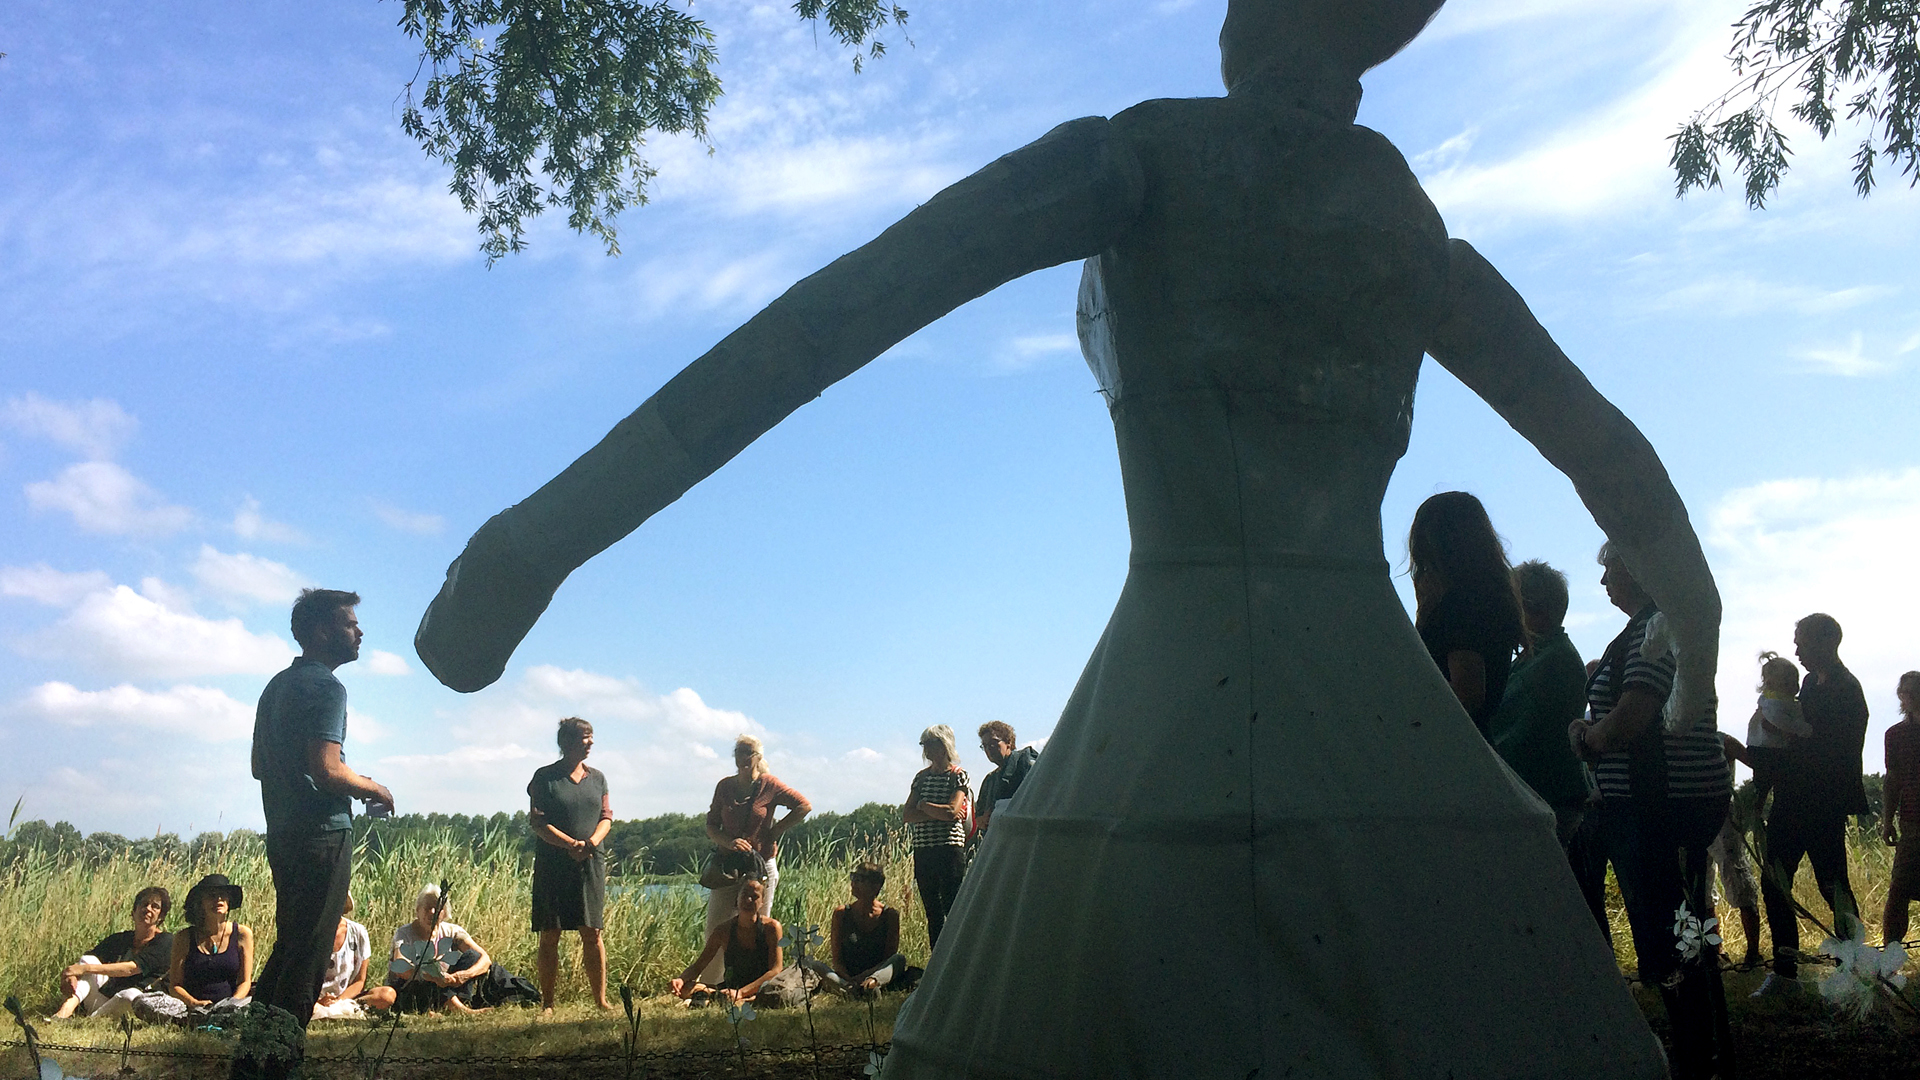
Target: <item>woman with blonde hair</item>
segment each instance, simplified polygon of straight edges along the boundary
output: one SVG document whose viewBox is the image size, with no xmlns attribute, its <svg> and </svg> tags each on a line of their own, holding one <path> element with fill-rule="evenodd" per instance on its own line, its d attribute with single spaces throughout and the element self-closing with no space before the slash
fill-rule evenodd
<svg viewBox="0 0 1920 1080">
<path fill-rule="evenodd" d="M 737 772 L 718 781 L 706 822 L 706 831 L 715 848 L 713 859 L 745 861 L 753 865 L 731 883 L 710 889 L 705 930 L 710 939 L 715 929 L 735 917 L 736 900 L 741 881 L 756 876 L 764 882 L 759 911 L 763 917 L 770 915 L 779 877 L 777 862 L 778 839 L 805 818 L 812 808 L 809 800 L 768 772 L 761 741 L 750 734 L 738 735 L 732 752 Z M 711 957 L 697 980 L 708 985 L 718 985 L 724 974 L 720 957 Z M 788 812 L 776 819 L 776 808 L 786 807 Z"/>
<path fill-rule="evenodd" d="M 969 819 L 970 790 L 967 775 L 958 765 L 954 733 L 948 725 L 929 726 L 921 733 L 920 746 L 928 766 L 915 775 L 902 812 L 912 840 L 915 880 L 922 898 L 930 949 L 936 945 L 965 873 L 966 824 Z"/>
</svg>

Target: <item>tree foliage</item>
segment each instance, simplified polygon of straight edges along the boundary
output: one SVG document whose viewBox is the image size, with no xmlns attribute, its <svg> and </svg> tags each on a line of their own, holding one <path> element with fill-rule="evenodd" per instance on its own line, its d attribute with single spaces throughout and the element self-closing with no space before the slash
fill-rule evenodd
<svg viewBox="0 0 1920 1080">
<path fill-rule="evenodd" d="M 488 263 L 525 247 L 525 224 L 548 207 L 565 207 L 571 228 L 600 238 L 609 254 L 619 254 L 616 216 L 631 205 L 645 204 L 654 170 L 641 154 L 649 133 L 687 134 L 705 142 L 708 111 L 722 93 L 713 34 L 704 22 L 672 0 L 403 0 L 402 31 L 421 43 L 420 66 L 403 91 L 402 127 L 430 156 L 453 167 L 450 189 L 477 219 Z M 877 35 L 890 24 L 903 25 L 908 12 L 886 0 L 794 0 L 793 9 L 802 20 L 824 21 L 834 39 L 854 50 L 854 68 L 886 51 Z"/>
<path fill-rule="evenodd" d="M 1875 169 L 1881 158 L 1890 158 L 1913 182 L 1920 182 L 1920 147 L 1916 147 L 1915 128 L 1920 119 L 1920 0 L 1760 0 L 1737 21 L 1729 57 L 1740 80 L 1716 101 L 1698 112 L 1671 137 L 1678 193 L 1721 186 L 1721 157 L 1731 157 L 1750 207 L 1762 208 L 1789 167 L 1790 144 L 1774 120 L 1783 93 L 1799 97 L 1788 110 L 1826 140 L 1840 119 L 1862 123 L 1867 130 L 1853 157 L 1854 188 L 1864 198 L 1876 184 Z"/>
</svg>

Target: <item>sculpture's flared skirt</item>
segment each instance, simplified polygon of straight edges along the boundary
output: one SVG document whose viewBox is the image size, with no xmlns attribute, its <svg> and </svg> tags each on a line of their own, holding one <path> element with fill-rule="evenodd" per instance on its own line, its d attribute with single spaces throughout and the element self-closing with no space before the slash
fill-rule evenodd
<svg viewBox="0 0 1920 1080">
<path fill-rule="evenodd" d="M 1665 1063 L 1571 877 L 1547 810 L 1489 750 L 1426 656 L 1380 563 L 1280 557 L 1250 564 L 1136 557 L 1121 601 L 1031 778 L 992 826 L 922 985 L 899 1015 L 887 1078 L 1250 1077 L 1568 1078 L 1665 1076 Z"/>
</svg>

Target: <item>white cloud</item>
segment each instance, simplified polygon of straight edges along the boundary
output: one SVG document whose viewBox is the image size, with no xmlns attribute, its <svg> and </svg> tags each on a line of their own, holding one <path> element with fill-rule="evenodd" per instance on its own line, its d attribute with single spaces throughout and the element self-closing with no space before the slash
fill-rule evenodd
<svg viewBox="0 0 1920 1080">
<path fill-rule="evenodd" d="M 1857 331 L 1851 335 L 1848 346 L 1841 348 L 1832 347 L 1806 350 L 1800 356 L 1814 370 L 1845 377 L 1856 377 L 1883 373 L 1893 370 L 1894 365 L 1888 361 L 1867 357 L 1864 352 L 1863 335 Z"/>
<path fill-rule="evenodd" d="M 1909 572 L 1914 535 L 1920 535 L 1920 472 L 1919 468 L 1838 479 L 1783 479 L 1726 492 L 1706 515 L 1705 539 L 1724 603 L 1719 689 L 1723 700 L 1722 726 L 1742 735 L 1758 670 L 1753 657 L 1764 648 L 1791 655 L 1793 623 L 1807 614 L 1822 610 L 1839 619 L 1846 633 L 1842 656 L 1863 683 L 1874 715 L 1866 750 L 1866 768 L 1880 768 L 1880 732 L 1897 717 L 1893 688 L 1900 672 L 1920 667 L 1912 632 L 1913 611 L 1920 610 L 1920 578 Z"/>
<path fill-rule="evenodd" d="M 384 523 L 395 530 L 420 535 L 436 535 L 443 531 L 445 524 L 444 518 L 439 515 L 411 512 L 373 499 L 370 504 L 375 515 Z"/>
<path fill-rule="evenodd" d="M 361 663 L 364 669 L 372 674 L 384 676 L 403 676 L 409 674 L 411 669 L 404 657 L 392 652 L 376 649 L 366 650 Z"/>
<path fill-rule="evenodd" d="M 247 553 L 226 554 L 204 543 L 190 571 L 202 587 L 229 601 L 277 603 L 291 602 L 308 580 L 284 564 Z"/>
<path fill-rule="evenodd" d="M 52 401 L 30 391 L 25 396 L 9 398 L 0 409 L 0 418 L 6 425 L 29 435 L 40 437 L 79 452 L 90 460 L 108 460 L 137 430 L 138 422 L 113 400 L 100 398 L 71 402 Z"/>
<path fill-rule="evenodd" d="M 1688 7 L 1665 1 L 1644 4 L 1669 11 L 1673 32 L 1656 52 L 1646 56 L 1636 72 L 1621 73 L 1629 90 L 1557 129 L 1524 140 L 1525 148 L 1493 161 L 1470 153 L 1441 155 L 1436 147 L 1421 182 L 1456 234 L 1537 218 L 1577 218 L 1672 202 L 1667 137 L 1691 108 L 1721 92 L 1729 78 L 1725 57 L 1727 21 L 1705 7 Z M 1488 28 L 1517 19 L 1570 14 L 1573 3 L 1469 5 L 1502 10 L 1515 18 L 1487 18 L 1475 28 Z M 1450 36 L 1446 25 L 1460 26 L 1472 13 L 1451 11 L 1451 4 L 1435 27 L 1434 41 Z M 1564 33 L 1586 33 L 1579 20 L 1563 19 Z"/>
<path fill-rule="evenodd" d="M 266 517 L 261 513 L 261 503 L 249 495 L 235 514 L 231 527 L 236 536 L 244 540 L 258 540 L 282 543 L 301 543 L 305 541 L 304 535 L 293 527 Z"/>
<path fill-rule="evenodd" d="M 25 598 L 56 607 L 68 607 L 89 593 L 110 588 L 111 579 L 102 571 L 63 572 L 52 568 L 43 562 L 30 567 L 0 567 L 0 595 Z"/>
<path fill-rule="evenodd" d="M 113 535 L 162 536 L 188 526 L 194 516 L 186 508 L 165 503 L 159 495 L 121 466 L 107 461 L 90 461 L 71 465 L 54 480 L 29 483 L 25 489 L 30 505 L 39 510 L 59 510 L 69 514 L 83 531 Z"/>
<path fill-rule="evenodd" d="M 1833 289 L 1765 281 L 1742 274 L 1706 276 L 1680 284 L 1658 283 L 1658 295 L 1647 304 L 1647 310 L 1692 312 L 1711 311 L 1723 318 L 1779 313 L 1783 310 L 1805 315 L 1833 314 L 1895 295 L 1901 290 L 1887 286 L 1855 286 Z"/>
<path fill-rule="evenodd" d="M 155 732 L 213 743 L 251 737 L 254 708 L 232 698 L 219 689 L 190 685 L 177 685 L 165 691 L 146 691 L 127 684 L 96 691 L 81 690 L 66 682 L 53 681 L 38 685 L 12 711 L 33 720 L 48 722 L 71 728 L 97 729 L 110 734 L 137 734 Z"/>
<path fill-rule="evenodd" d="M 170 589 L 153 578 L 142 584 L 147 596 L 124 585 L 86 595 L 63 620 L 19 643 L 24 651 L 85 666 L 119 678 L 183 678 L 230 674 L 273 674 L 290 663 L 294 652 L 280 637 L 250 632 L 237 617 L 214 621 L 183 610 Z"/>
</svg>

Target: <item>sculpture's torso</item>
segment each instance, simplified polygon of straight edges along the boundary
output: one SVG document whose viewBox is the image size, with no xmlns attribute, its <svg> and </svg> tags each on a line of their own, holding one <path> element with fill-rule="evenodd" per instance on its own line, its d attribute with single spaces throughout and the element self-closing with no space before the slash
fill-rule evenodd
<svg viewBox="0 0 1920 1080">
<path fill-rule="evenodd" d="M 1376 133 L 1293 109 L 1233 98 L 1146 102 L 1110 122 L 1143 179 L 1138 212 L 1084 271 L 1078 321 L 1084 350 L 1113 412 L 1133 543 L 1128 578 L 1109 624 L 1027 784 L 994 820 L 920 991 L 899 1018 L 887 1077 L 1440 1077 L 1471 1061 L 1477 1077 L 1658 1074 L 1655 1050 L 1571 881 L 1548 814 L 1488 749 L 1428 658 L 1390 582 L 1378 511 L 1394 464 L 1406 448 L 1415 383 L 1429 333 L 1444 316 L 1449 250 L 1443 224 L 1395 149 Z M 1031 994 L 1007 988 L 1004 973 L 1039 956 L 1057 976 Z M 1405 910 L 1417 931 L 1398 937 L 1379 924 L 1381 910 Z"/>
<path fill-rule="evenodd" d="M 1428 333 L 1439 317 L 1448 261 L 1446 228 L 1398 152 L 1379 134 L 1294 108 L 1232 98 L 1148 102 L 1119 115 L 1112 122 L 1141 165 L 1146 184 L 1143 212 L 1121 239 L 1089 265 L 1082 295 L 1082 334 L 1091 332 L 1090 360 L 1111 400 L 1169 390 L 1218 388 L 1276 393 L 1301 422 L 1346 424 L 1371 433 L 1384 444 L 1404 449 L 1414 388 Z"/>
</svg>

